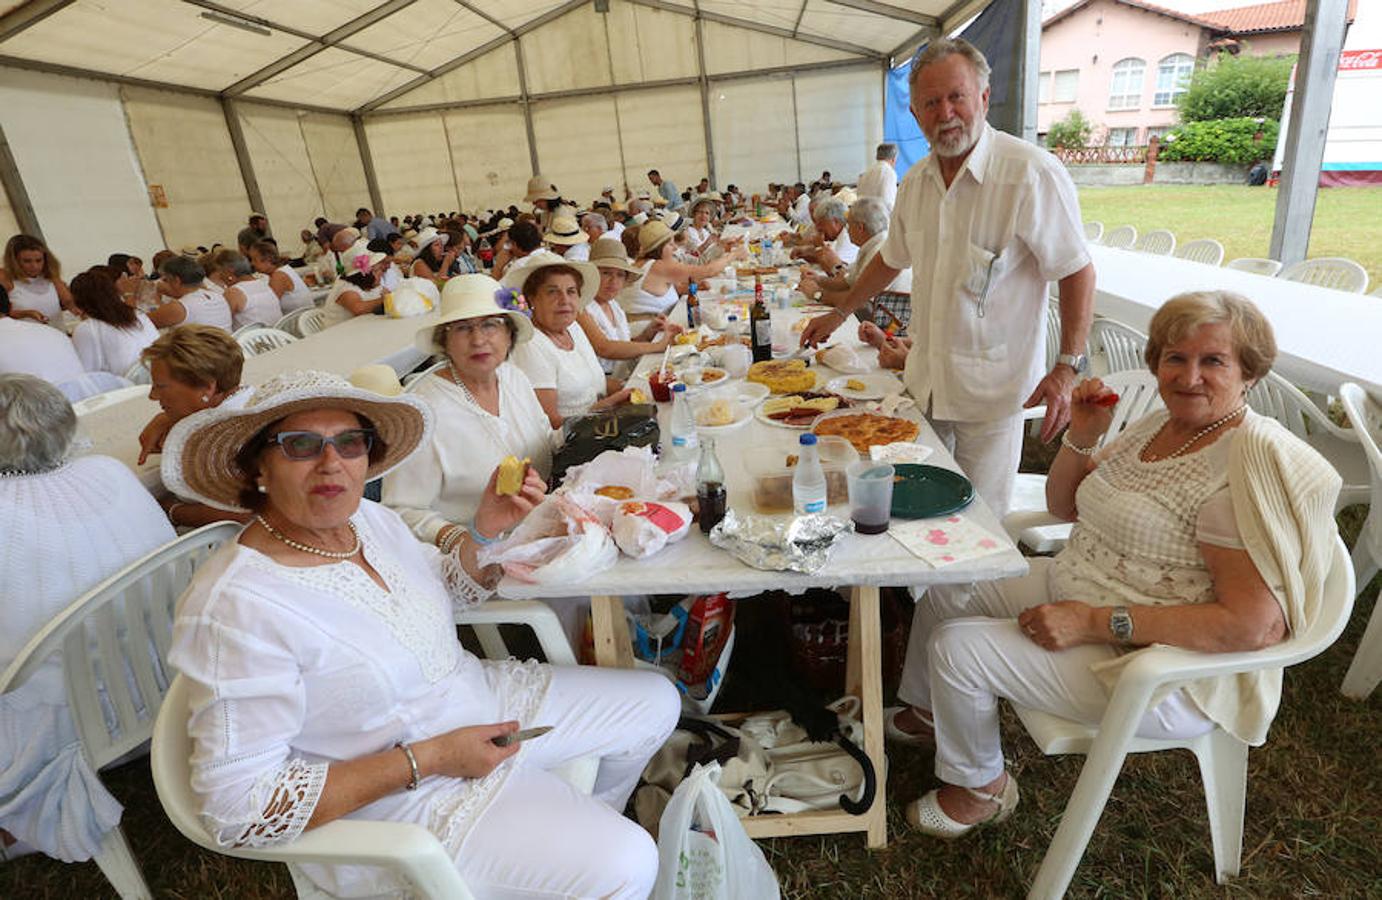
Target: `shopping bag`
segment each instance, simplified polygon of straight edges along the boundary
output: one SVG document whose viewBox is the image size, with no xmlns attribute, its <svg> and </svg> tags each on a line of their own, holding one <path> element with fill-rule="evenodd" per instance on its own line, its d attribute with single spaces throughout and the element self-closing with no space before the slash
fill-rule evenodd
<svg viewBox="0 0 1382 900">
<path fill-rule="evenodd" d="M 780 894 L 775 875 L 761 851 L 748 836 L 718 785 L 720 767 L 717 762 L 704 766 L 698 765 L 676 789 L 660 821 L 658 845 L 659 869 L 652 900 L 777 900 Z"/>
</svg>

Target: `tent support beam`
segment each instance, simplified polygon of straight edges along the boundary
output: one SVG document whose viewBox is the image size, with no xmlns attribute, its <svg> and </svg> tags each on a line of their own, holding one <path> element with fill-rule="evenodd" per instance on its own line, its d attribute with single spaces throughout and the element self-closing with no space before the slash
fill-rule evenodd
<svg viewBox="0 0 1382 900">
<path fill-rule="evenodd" d="M 939 25 L 936 17 L 926 15 L 895 5 L 874 0 L 826 0 L 826 2 L 836 5 L 927 26 L 935 29 Z"/>
<path fill-rule="evenodd" d="M 1270 256 L 1288 266 L 1307 257 L 1327 134 L 1335 81 L 1344 40 L 1348 0 L 1311 0 L 1307 4 L 1293 99 L 1270 246 Z"/>
<path fill-rule="evenodd" d="M 1013 91 L 1014 135 L 1030 143 L 1036 143 L 1037 127 L 1038 78 L 1040 66 L 1041 20 L 1042 4 L 1039 0 L 1025 0 L 1023 12 L 1023 32 L 1015 44 L 1014 52 L 1018 56 L 1012 69 Z"/>
<path fill-rule="evenodd" d="M 1 125 L 0 127 L 0 182 L 12 208 L 21 232 L 44 240 L 42 230 L 16 162 Z"/>
<path fill-rule="evenodd" d="M 525 57 L 523 51 L 523 41 L 517 37 L 514 41 L 515 56 L 520 95 L 520 104 L 522 108 L 527 139 L 530 160 L 531 174 L 535 176 L 540 174 L 540 165 L 536 141 L 531 105 L 531 97 L 528 92 Z"/>
<path fill-rule="evenodd" d="M 753 21 L 711 12 L 698 12 L 694 9 L 661 0 L 626 0 L 628 2 L 685 16 L 699 16 L 702 20 L 814 44 L 872 59 L 880 58 L 883 54 L 871 48 L 810 34 L 798 34 L 794 36 L 792 30 L 758 23 Z"/>
<path fill-rule="evenodd" d="M 76 0 L 32 0 L 32 2 L 21 3 L 14 9 L 0 18 L 0 41 L 8 40 L 53 14 L 72 4 Z"/>
<path fill-rule="evenodd" d="M 351 120 L 371 202 L 372 211 L 376 214 L 383 214 L 385 208 L 378 182 L 362 117 L 351 115 Z"/>
<path fill-rule="evenodd" d="M 699 7 L 699 0 L 695 0 L 695 16 L 694 21 L 697 58 L 697 81 L 699 86 L 703 125 L 703 138 L 705 146 L 707 166 L 707 177 L 713 190 L 718 188 L 709 100 L 709 85 L 705 63 L 703 22 Z"/>
<path fill-rule="evenodd" d="M 233 100 L 229 98 L 221 98 L 220 103 L 251 210 L 266 215 L 264 202 L 245 140 L 241 121 Z"/>
</svg>

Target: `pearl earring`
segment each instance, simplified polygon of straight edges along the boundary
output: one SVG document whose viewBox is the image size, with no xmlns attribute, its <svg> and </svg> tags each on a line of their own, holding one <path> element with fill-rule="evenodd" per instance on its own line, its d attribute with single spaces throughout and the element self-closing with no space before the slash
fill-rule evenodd
<svg viewBox="0 0 1382 900">
<path fill-rule="evenodd" d="M 200 399 L 204 403 L 209 401 L 209 395 L 203 394 Z"/>
<path fill-rule="evenodd" d="M 258 492 L 262 494 L 267 494 L 267 489 L 265 485 L 261 483 L 257 487 Z"/>
</svg>

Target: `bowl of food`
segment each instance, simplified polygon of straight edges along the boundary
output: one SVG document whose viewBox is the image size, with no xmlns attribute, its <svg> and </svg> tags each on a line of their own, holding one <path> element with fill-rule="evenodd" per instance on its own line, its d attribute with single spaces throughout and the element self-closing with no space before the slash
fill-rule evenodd
<svg viewBox="0 0 1382 900">
<path fill-rule="evenodd" d="M 726 397 L 713 398 L 692 406 L 698 432 L 708 436 L 715 436 L 739 429 L 749 422 L 752 417 L 751 409 L 734 399 Z"/>
</svg>

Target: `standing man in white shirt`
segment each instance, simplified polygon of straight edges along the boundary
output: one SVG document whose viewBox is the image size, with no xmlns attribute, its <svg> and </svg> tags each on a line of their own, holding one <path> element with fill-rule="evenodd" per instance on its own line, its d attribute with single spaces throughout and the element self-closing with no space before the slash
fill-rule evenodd
<svg viewBox="0 0 1382 900">
<path fill-rule="evenodd" d="M 909 264 L 913 273 L 909 330 L 912 341 L 904 372 L 905 384 L 981 495 L 1000 517 L 1006 512 L 1021 452 L 1022 408 L 1046 404 L 1041 439 L 1051 441 L 1068 422 L 1071 389 L 1086 366 L 1084 350 L 1092 315 L 1094 271 L 1085 243 L 1076 191 L 1063 165 L 1045 150 L 998 131 L 987 124 L 989 67 L 982 54 L 965 40 L 935 40 L 913 65 L 911 79 L 911 109 L 932 147 L 932 154 L 909 171 L 899 190 L 887 239 L 837 310 L 814 319 L 802 335 L 802 344 L 819 343 Z M 1061 354 L 1050 372 L 1044 372 L 1045 314 L 1048 281 L 1059 282 Z"/>
<path fill-rule="evenodd" d="M 859 198 L 872 197 L 880 199 L 890 214 L 894 206 L 898 188 L 895 168 L 898 151 L 897 145 L 892 143 L 883 143 L 878 145 L 876 152 L 876 161 L 858 177 L 857 194 Z"/>
</svg>

